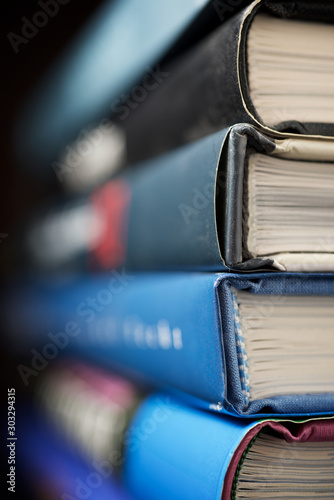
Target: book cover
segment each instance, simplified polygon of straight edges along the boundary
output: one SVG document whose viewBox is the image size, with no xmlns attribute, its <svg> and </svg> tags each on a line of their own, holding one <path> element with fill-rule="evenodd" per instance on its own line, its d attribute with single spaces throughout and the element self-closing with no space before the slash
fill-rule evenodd
<svg viewBox="0 0 334 500">
<path fill-rule="evenodd" d="M 196 398 L 196 403 L 215 410 L 239 416 L 270 415 L 311 415 L 334 412 L 333 361 L 333 313 L 334 277 L 329 274 L 302 274 L 260 273 L 247 275 L 202 273 L 182 273 L 135 275 L 115 273 L 105 276 L 80 278 L 36 279 L 15 286 L 13 291 L 6 289 L 6 296 L 2 303 L 5 325 L 10 335 L 8 343 L 25 355 L 26 362 L 18 365 L 18 371 L 25 385 L 29 385 L 54 358 L 62 354 L 72 354 L 116 370 L 151 384 L 180 391 L 184 396 Z"/>
<path fill-rule="evenodd" d="M 321 2 L 302 0 L 295 2 L 256 0 L 222 25 L 171 65 L 166 65 L 165 70 L 170 72 L 170 77 L 128 120 L 123 120 L 124 110 L 120 105 L 116 114 L 126 133 L 128 161 L 133 163 L 192 141 L 238 122 L 252 123 L 268 133 L 274 129 L 284 138 L 285 133 L 333 136 L 333 71 L 334 61 L 331 49 L 333 42 L 333 4 L 330 0 Z M 262 18 L 262 26 L 257 24 Z"/>
<path fill-rule="evenodd" d="M 296 271 L 334 271 L 333 201 L 334 197 L 334 142 L 330 137 L 313 139 L 307 137 L 280 139 L 274 135 L 266 135 L 249 125 L 239 124 L 171 152 L 112 179 L 86 196 L 70 198 L 44 209 L 28 222 L 19 245 L 23 259 L 29 268 L 43 271 L 110 270 L 126 265 L 129 269 L 146 270 L 216 270 L 229 269 L 248 271 L 260 268 Z"/>
<path fill-rule="evenodd" d="M 230 500 L 258 498 L 330 498 L 334 495 L 333 472 L 334 427 L 332 418 L 294 422 L 286 420 L 267 420 L 248 422 L 214 415 L 206 412 L 196 411 L 172 400 L 164 407 L 170 412 L 166 419 L 158 422 L 153 418 L 160 402 L 156 394 L 145 400 L 135 416 L 129 431 L 132 436 L 126 451 L 125 476 L 128 487 L 140 499 L 202 499 Z"/>
<path fill-rule="evenodd" d="M 38 440 L 36 457 L 29 466 L 37 476 L 37 484 L 50 476 L 62 483 L 66 477 L 69 484 L 62 484 L 64 492 L 76 488 L 76 494 L 91 491 L 105 482 L 111 494 L 121 479 L 135 498 L 198 498 L 238 500 L 256 498 L 291 498 L 295 495 L 305 498 L 330 498 L 334 490 L 333 473 L 334 429 L 332 417 L 294 421 L 287 419 L 271 419 L 246 421 L 195 409 L 164 393 L 155 393 L 145 398 L 134 408 L 131 420 L 115 409 L 108 411 L 116 402 L 128 411 L 129 406 L 124 397 L 125 392 L 130 402 L 135 389 L 127 381 L 83 364 L 57 364 L 52 371 L 45 374 L 37 392 L 41 405 L 37 420 L 32 428 L 25 423 L 28 445 L 34 437 Z M 62 467 L 57 467 L 59 448 L 68 449 L 73 456 L 73 442 L 76 450 L 91 470 L 84 483 L 77 467 L 65 460 L 65 474 Z M 34 432 L 37 422 L 41 422 L 38 435 Z M 72 498 L 63 493 L 64 500 Z M 82 416 L 83 407 L 87 409 Z M 51 472 L 56 466 L 57 472 Z"/>
</svg>

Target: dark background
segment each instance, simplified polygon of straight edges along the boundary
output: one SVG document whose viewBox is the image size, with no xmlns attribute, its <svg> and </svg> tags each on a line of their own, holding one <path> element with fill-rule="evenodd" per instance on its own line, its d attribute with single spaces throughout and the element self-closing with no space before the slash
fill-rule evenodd
<svg viewBox="0 0 334 500">
<path fill-rule="evenodd" d="M 70 0 L 68 4 L 60 6 L 59 11 L 54 18 L 49 17 L 48 23 L 26 44 L 20 44 L 17 55 L 7 37 L 9 31 L 21 36 L 23 22 L 21 18 L 25 16 L 30 20 L 36 11 L 41 10 L 36 0 L 12 0 L 2 14 L 2 46 L 3 50 L 2 77 L 1 143 L 2 148 L 0 192 L 0 233 L 9 235 L 0 239 L 1 274 L 8 274 L 6 252 L 10 248 L 21 220 L 31 211 L 51 195 L 57 194 L 58 183 L 44 184 L 23 169 L 17 162 L 12 138 L 15 121 L 19 110 L 23 102 L 40 78 L 90 15 L 102 2 L 98 0 Z M 24 388 L 16 369 L 17 362 L 7 351 L 5 342 L 1 341 L 0 363 L 2 368 L 1 401 L 3 406 L 2 419 L 2 443 L 5 443 L 7 432 L 7 388 L 16 387 L 16 406 L 18 443 L 16 453 L 19 459 L 20 447 L 20 420 L 25 402 Z M 16 492 L 12 497 L 30 500 L 35 498 L 34 492 L 30 492 L 23 468 L 17 463 Z M 8 498 L 9 493 L 7 489 L 5 474 L 2 474 L 2 486 L 3 498 Z M 1 454 L 7 462 L 7 449 L 3 445 Z M 7 472 L 7 466 L 2 470 Z M 1 336 L 6 332 L 1 331 Z"/>
<path fill-rule="evenodd" d="M 2 29 L 3 37 L 3 68 L 2 131 L 1 135 L 3 148 L 2 177 L 0 196 L 1 204 L 1 216 L 0 233 L 8 234 L 7 238 L 2 240 L 0 247 L 6 244 L 6 239 L 10 238 L 22 216 L 57 189 L 55 184 L 44 185 L 40 183 L 17 164 L 12 138 L 15 121 L 21 105 L 40 78 L 48 69 L 57 56 L 69 42 L 92 13 L 101 4 L 101 0 L 71 0 L 66 4 L 60 6 L 59 11 L 53 18 L 49 17 L 48 23 L 26 44 L 20 44 L 16 55 L 7 36 L 10 31 L 21 36 L 23 22 L 21 18 L 25 16 L 29 19 L 40 9 L 36 0 L 12 0 L 2 17 L 3 23 Z"/>
</svg>

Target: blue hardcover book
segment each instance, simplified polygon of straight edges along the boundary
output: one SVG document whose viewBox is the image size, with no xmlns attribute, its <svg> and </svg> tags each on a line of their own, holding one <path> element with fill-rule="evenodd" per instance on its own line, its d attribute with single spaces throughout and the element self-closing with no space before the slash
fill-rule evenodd
<svg viewBox="0 0 334 500">
<path fill-rule="evenodd" d="M 218 270 L 230 269 L 248 271 L 260 268 L 293 271 L 323 272 L 334 271 L 334 142 L 331 138 L 291 137 L 284 138 L 260 132 L 252 125 L 238 124 L 197 141 L 143 164 L 114 178 L 84 197 L 66 199 L 56 205 L 46 208 L 29 222 L 19 247 L 30 269 L 44 270 L 94 270 L 105 271 L 125 266 L 138 270 Z"/>
<path fill-rule="evenodd" d="M 200 273 L 142 274 L 133 275 L 114 271 L 108 275 L 92 277 L 34 280 L 14 287 L 12 292 L 8 291 L 2 302 L 7 329 L 11 334 L 9 341 L 22 349 L 25 342 L 26 364 L 20 364 L 17 368 L 26 386 L 61 353 L 72 353 L 163 387 L 177 390 L 192 397 L 207 408 L 239 416 L 270 415 L 315 415 L 334 412 L 334 276 L 330 274 L 313 274 L 261 273 L 245 275 Z"/>
<path fill-rule="evenodd" d="M 191 409 L 174 401 L 165 402 L 166 398 L 155 395 L 145 401 L 136 414 L 128 433 L 126 450 L 125 477 L 127 484 L 138 500 L 234 500 L 298 498 L 308 499 L 321 498 L 334 498 L 334 464 L 333 460 L 334 444 L 334 419 L 321 419 L 296 422 L 267 420 L 247 422 Z"/>
<path fill-rule="evenodd" d="M 101 475 L 106 481 L 117 473 L 126 482 L 136 499 L 210 499 L 293 498 L 331 498 L 334 491 L 334 460 L 334 417 L 300 421 L 270 419 L 251 422 L 193 409 L 163 393 L 152 395 L 133 406 L 136 389 L 127 381 L 83 364 L 57 363 L 54 369 L 42 375 L 36 393 L 44 417 L 51 418 L 62 439 L 81 452 L 93 467 L 94 482 L 98 483 Z M 131 406 L 132 415 L 130 422 L 128 417 Z M 50 451 L 45 458 L 51 457 Z"/>
<path fill-rule="evenodd" d="M 101 470 L 89 465 L 78 455 L 69 449 L 65 441 L 59 439 L 58 433 L 39 416 L 35 415 L 29 410 L 24 413 L 24 417 L 20 422 L 20 435 L 21 443 L 18 458 L 21 467 L 25 469 L 25 474 L 34 491 L 37 498 L 60 498 L 64 500 L 75 500 L 87 498 L 94 500 L 133 500 L 133 498 L 113 475 L 104 476 Z"/>
</svg>

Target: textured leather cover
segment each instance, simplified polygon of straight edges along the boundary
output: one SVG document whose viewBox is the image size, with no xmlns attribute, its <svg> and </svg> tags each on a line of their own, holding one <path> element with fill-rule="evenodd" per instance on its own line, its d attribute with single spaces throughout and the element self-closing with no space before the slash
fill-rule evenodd
<svg viewBox="0 0 334 500">
<path fill-rule="evenodd" d="M 205 39 L 172 65 L 164 68 L 169 74 L 162 84 L 150 94 L 126 120 L 120 122 L 126 131 L 129 162 L 132 163 L 173 148 L 238 122 L 246 122 L 258 125 L 268 131 L 268 127 L 262 123 L 250 99 L 247 78 L 246 42 L 248 30 L 253 17 L 260 7 L 278 16 L 305 19 L 320 20 L 334 22 L 334 4 L 330 1 L 301 0 L 292 2 L 272 0 L 257 0 L 217 28 L 214 33 Z M 295 120 L 277 124 L 276 131 L 300 134 L 325 135 L 334 135 L 334 124 L 300 123 Z"/>
<path fill-rule="evenodd" d="M 249 400 L 245 390 L 245 381 L 239 366 L 238 347 L 235 329 L 235 311 L 233 305 L 233 288 L 247 290 L 259 295 L 303 295 L 334 296 L 334 274 L 260 273 L 246 275 L 203 273 L 150 273 L 144 274 L 110 273 L 102 276 L 79 278 L 71 281 L 69 277 L 27 281 L 7 291 L 3 302 L 3 323 L 11 333 L 10 341 L 25 354 L 29 368 L 44 364 L 40 357 L 35 361 L 36 353 L 42 353 L 47 365 L 55 350 L 70 355 L 86 359 L 157 386 L 179 391 L 196 399 L 196 404 L 219 412 L 243 417 L 288 415 L 292 416 L 334 414 L 334 391 L 326 393 L 296 394 Z M 28 383 L 39 374 L 33 369 L 20 371 L 24 382 Z"/>
</svg>

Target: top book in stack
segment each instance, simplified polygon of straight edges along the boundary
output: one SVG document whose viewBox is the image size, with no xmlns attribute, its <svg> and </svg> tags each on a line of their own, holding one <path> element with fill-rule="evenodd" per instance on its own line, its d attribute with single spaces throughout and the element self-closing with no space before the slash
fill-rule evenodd
<svg viewBox="0 0 334 500">
<path fill-rule="evenodd" d="M 125 117 L 124 106 L 116 106 L 114 110 L 126 132 L 129 160 L 130 164 L 171 149 L 234 124 L 244 122 L 260 127 L 263 132 L 277 131 L 284 137 L 283 133 L 334 136 L 334 30 L 332 25 L 334 18 L 334 3 L 330 1 L 301 0 L 294 2 L 271 0 L 257 0 L 248 7 L 225 22 L 209 36 L 171 64 L 161 67 L 169 75 L 158 88 Z"/>
</svg>

